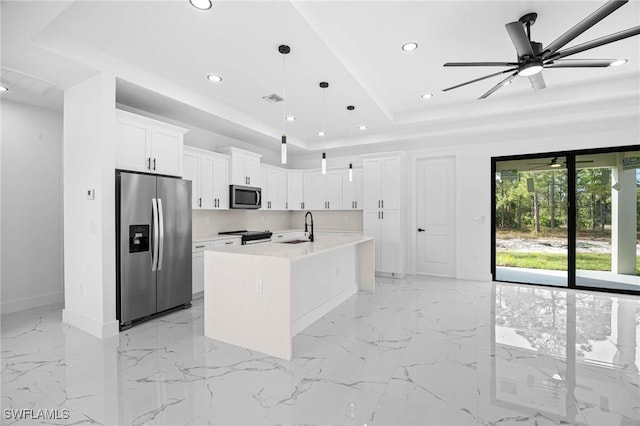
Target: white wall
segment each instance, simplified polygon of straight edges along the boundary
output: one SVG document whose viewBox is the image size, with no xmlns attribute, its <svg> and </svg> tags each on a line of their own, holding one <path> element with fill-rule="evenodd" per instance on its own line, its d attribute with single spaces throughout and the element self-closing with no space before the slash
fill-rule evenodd
<svg viewBox="0 0 640 426">
<path fill-rule="evenodd" d="M 115 243 L 115 77 L 101 73 L 66 90 L 64 96 L 64 139 L 63 147 L 64 169 L 64 242 L 65 304 L 63 314 L 64 321 L 99 337 L 118 334 L 118 324 L 116 320 Z M 95 200 L 88 200 L 85 195 L 89 189 L 95 189 Z"/>
<path fill-rule="evenodd" d="M 7 313 L 42 305 L 63 301 L 62 186 L 62 113 L 30 105 L 2 100 L 2 190 L 2 238 L 1 313 Z"/>
<path fill-rule="evenodd" d="M 581 118 L 574 115 L 563 121 L 561 117 L 555 117 L 554 123 L 532 122 L 530 128 L 510 128 L 506 125 L 500 128 L 487 128 L 480 130 L 464 130 L 464 126 L 452 128 L 450 132 L 430 137 L 419 137 L 383 146 L 377 145 L 364 146 L 359 149 L 360 153 L 366 153 L 405 150 L 410 156 L 410 176 L 414 177 L 417 158 L 452 156 L 456 157 L 456 276 L 463 279 L 480 280 L 490 280 L 491 226 L 491 157 L 521 154 L 631 145 L 640 143 L 640 109 L 636 105 L 634 114 L 622 114 L 616 118 L 606 115 Z M 416 227 L 415 216 L 415 202 L 416 186 L 414 178 L 410 178 L 407 189 L 409 214 L 411 218 L 406 228 L 407 235 L 408 273 L 415 272 L 415 240 L 413 236 Z M 327 151 L 329 164 L 338 167 L 346 167 L 350 161 L 357 165 L 355 147 L 347 151 Z M 320 151 L 294 157 L 291 162 L 294 168 L 312 167 L 320 162 Z M 473 219 L 480 218 L 480 223 Z"/>
</svg>

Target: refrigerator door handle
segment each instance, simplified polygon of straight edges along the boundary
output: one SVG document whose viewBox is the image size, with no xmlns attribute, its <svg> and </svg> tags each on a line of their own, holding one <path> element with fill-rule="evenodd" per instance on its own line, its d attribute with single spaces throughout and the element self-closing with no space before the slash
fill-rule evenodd
<svg viewBox="0 0 640 426">
<path fill-rule="evenodd" d="M 157 201 L 158 205 L 159 229 L 159 244 L 158 265 L 157 269 L 159 272 L 162 268 L 163 258 L 164 234 L 164 217 L 163 212 L 162 199 L 158 197 Z"/>
<path fill-rule="evenodd" d="M 158 251 L 159 230 L 158 221 L 158 216 L 157 199 L 152 197 L 152 216 L 153 236 L 152 259 L 152 271 L 157 271 Z"/>
</svg>

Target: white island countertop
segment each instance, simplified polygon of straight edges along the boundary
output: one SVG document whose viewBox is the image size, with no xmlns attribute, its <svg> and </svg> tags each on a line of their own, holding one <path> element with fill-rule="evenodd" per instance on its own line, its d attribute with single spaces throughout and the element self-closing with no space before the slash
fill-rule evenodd
<svg viewBox="0 0 640 426">
<path fill-rule="evenodd" d="M 268 242 L 239 246 L 235 246 L 220 248 L 209 248 L 208 251 L 223 251 L 226 253 L 234 253 L 246 255 L 286 258 L 293 260 L 298 258 L 316 255 L 339 248 L 359 244 L 363 242 L 373 240 L 373 237 L 358 235 L 319 235 L 314 237 L 314 242 L 304 242 L 295 244 L 283 242 Z M 304 237 L 296 240 L 308 240 Z"/>
</svg>

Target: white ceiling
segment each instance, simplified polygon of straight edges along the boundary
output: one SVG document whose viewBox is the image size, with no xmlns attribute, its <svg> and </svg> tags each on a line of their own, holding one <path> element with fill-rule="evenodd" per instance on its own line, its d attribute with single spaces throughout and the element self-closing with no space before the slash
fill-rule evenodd
<svg viewBox="0 0 640 426">
<path fill-rule="evenodd" d="M 516 53 L 503 25 L 530 11 L 538 12 L 538 20 L 532 28 L 532 39 L 547 44 L 599 7 L 604 1 L 404 1 L 216 1 L 209 11 L 195 10 L 187 0 L 126 2 L 120 1 L 31 2 L 33 1 L 2 1 L 2 66 L 44 81 L 50 85 L 43 94 L 42 84 L 16 86 L 1 96 L 51 107 L 61 107 L 61 91 L 105 68 L 118 77 L 118 102 L 264 146 L 278 139 L 282 131 L 282 104 L 269 104 L 261 98 L 272 93 L 283 95 L 283 57 L 277 51 L 278 44 L 288 44 L 293 51 L 286 58 L 286 111 L 298 118 L 285 129 L 292 143 L 306 149 L 323 149 L 391 141 L 450 128 L 482 117 L 484 123 L 502 123 L 507 116 L 526 125 L 527 117 L 545 118 L 555 109 L 572 110 L 602 99 L 612 106 L 618 98 L 637 98 L 640 91 L 640 36 L 581 53 L 574 58 L 629 58 L 627 65 L 614 68 L 544 70 L 547 89 L 534 93 L 527 79 L 519 78 L 484 101 L 475 99 L 503 78 L 496 77 L 445 93 L 440 89 L 500 70 L 495 68 L 442 68 L 443 63 L 453 61 L 512 61 Z M 640 0 L 631 1 L 571 43 L 576 44 L 640 24 Z M 415 52 L 402 52 L 402 43 L 415 40 L 420 46 Z M 209 72 L 224 76 L 221 84 L 212 84 L 204 78 Z M 323 101 L 323 90 L 317 86 L 320 81 L 330 82 Z M 430 101 L 419 98 L 425 91 L 435 95 Z M 357 107 L 352 114 L 345 109 L 350 103 Z M 316 136 L 325 125 L 327 137 Z M 355 128 L 366 123 L 366 132 Z"/>
</svg>

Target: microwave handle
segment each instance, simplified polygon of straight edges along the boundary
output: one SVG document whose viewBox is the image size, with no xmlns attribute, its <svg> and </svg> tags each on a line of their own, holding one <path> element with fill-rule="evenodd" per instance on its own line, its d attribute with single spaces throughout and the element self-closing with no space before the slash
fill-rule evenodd
<svg viewBox="0 0 640 426">
<path fill-rule="evenodd" d="M 256 192 L 257 196 L 257 200 L 256 205 L 260 205 L 261 197 L 261 193 L 258 189 Z"/>
</svg>

